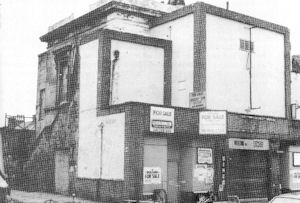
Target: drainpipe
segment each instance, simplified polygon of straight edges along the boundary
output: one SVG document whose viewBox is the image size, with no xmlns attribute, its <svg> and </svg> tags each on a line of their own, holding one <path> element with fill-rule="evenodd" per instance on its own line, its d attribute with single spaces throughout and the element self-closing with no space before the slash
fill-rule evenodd
<svg viewBox="0 0 300 203">
<path fill-rule="evenodd" d="M 104 125 L 102 121 L 98 127 L 100 128 L 100 176 L 98 180 L 97 179 L 96 188 L 97 199 L 99 202 L 100 198 L 100 182 L 102 175 L 102 170 L 103 166 L 102 168 L 103 160 L 103 131 Z"/>
<path fill-rule="evenodd" d="M 252 49 L 253 51 L 252 42 L 252 29 L 256 28 L 258 27 L 254 26 L 249 28 L 249 48 L 250 46 L 249 51 L 249 67 L 250 65 L 249 70 L 249 84 L 250 82 L 249 86 L 250 92 L 249 99 L 250 105 L 249 110 L 253 110 L 260 109 L 260 107 L 253 107 L 252 100 L 252 95 L 253 97 L 252 92 Z"/>
</svg>

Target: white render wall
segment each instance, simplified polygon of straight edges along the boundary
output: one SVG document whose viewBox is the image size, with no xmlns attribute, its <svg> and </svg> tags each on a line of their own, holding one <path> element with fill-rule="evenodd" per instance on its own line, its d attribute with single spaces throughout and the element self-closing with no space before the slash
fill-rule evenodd
<svg viewBox="0 0 300 203">
<path fill-rule="evenodd" d="M 246 113 L 245 109 L 249 108 L 250 104 L 249 97 L 249 52 L 240 50 L 240 39 L 249 40 L 249 25 L 244 24 L 237 22 L 208 14 L 206 16 L 206 35 L 207 39 L 206 44 L 207 53 L 206 54 L 207 60 L 206 77 L 207 109 L 219 109 L 242 113 Z M 259 28 L 254 28 L 252 31 L 252 40 L 254 43 L 254 52 L 252 55 L 252 99 L 253 107 L 261 107 L 261 109 L 249 111 L 250 114 L 264 115 L 280 117 L 285 117 L 285 93 L 284 70 L 284 35 Z"/>
<path fill-rule="evenodd" d="M 117 49 L 120 53 L 119 59 L 117 63 L 118 68 L 116 70 L 115 74 L 118 74 L 118 101 L 113 104 L 118 104 L 131 101 L 142 102 L 156 104 L 163 104 L 164 99 L 164 50 L 161 48 L 133 43 L 116 40 L 111 40 L 111 61 L 114 57 L 113 53 Z"/>
<path fill-rule="evenodd" d="M 194 51 L 193 45 L 194 47 L 194 18 L 193 14 L 191 14 L 181 18 L 158 26 L 151 29 L 150 32 L 151 36 L 168 40 L 172 40 L 172 102 L 172 106 L 189 107 L 189 93 L 193 91 L 193 75 L 194 67 L 193 63 Z"/>
<path fill-rule="evenodd" d="M 79 110 L 79 138 L 78 161 L 78 176 L 84 178 L 100 178 L 100 159 L 95 159 L 98 158 L 100 153 L 100 135 L 99 129 L 95 129 L 94 126 L 97 126 L 96 110 L 97 104 L 97 84 L 98 62 L 98 47 L 99 41 L 95 40 L 80 46 L 80 87 Z"/>
<path fill-rule="evenodd" d="M 124 179 L 124 150 L 125 128 L 125 113 L 106 115 L 108 116 L 97 117 L 96 106 L 97 108 L 97 87 L 98 65 L 98 53 L 99 41 L 95 40 L 80 46 L 80 89 L 79 112 L 79 138 L 78 161 L 78 177 L 96 179 L 94 178 L 111 179 L 109 180 L 115 179 L 120 180 Z M 103 130 L 101 133 L 101 126 L 103 126 Z"/>
</svg>

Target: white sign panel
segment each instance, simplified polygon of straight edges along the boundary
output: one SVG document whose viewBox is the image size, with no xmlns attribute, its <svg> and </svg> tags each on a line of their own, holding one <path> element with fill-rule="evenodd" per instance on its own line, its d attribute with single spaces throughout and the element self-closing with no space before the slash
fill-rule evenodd
<svg viewBox="0 0 300 203">
<path fill-rule="evenodd" d="M 300 166 L 300 152 L 293 152 L 293 166 Z"/>
<path fill-rule="evenodd" d="M 226 111 L 201 111 L 203 112 L 199 112 L 199 133 L 202 134 L 226 134 L 227 132 L 227 120 Z"/>
<path fill-rule="evenodd" d="M 197 148 L 197 163 L 200 164 L 206 163 L 208 164 L 212 164 L 212 149 L 208 148 Z"/>
<path fill-rule="evenodd" d="M 300 170 L 298 169 L 294 169 L 290 170 L 290 177 L 292 182 L 295 183 L 300 183 Z"/>
<path fill-rule="evenodd" d="M 143 178 L 144 176 L 143 181 L 143 183 L 146 184 L 161 184 L 162 176 L 161 172 L 161 168 L 159 167 L 144 167 Z"/>
<path fill-rule="evenodd" d="M 151 106 L 150 113 L 150 131 L 153 132 L 159 132 L 170 133 L 174 133 L 174 109 L 168 108 L 157 107 Z"/>
<path fill-rule="evenodd" d="M 192 108 L 205 108 L 206 106 L 206 97 L 205 92 L 193 92 L 189 94 L 189 107 Z"/>
<path fill-rule="evenodd" d="M 233 138 L 229 138 L 229 148 L 232 149 L 236 149 L 253 150 L 269 150 L 269 142 L 268 140 L 258 139 L 245 139 Z"/>
</svg>

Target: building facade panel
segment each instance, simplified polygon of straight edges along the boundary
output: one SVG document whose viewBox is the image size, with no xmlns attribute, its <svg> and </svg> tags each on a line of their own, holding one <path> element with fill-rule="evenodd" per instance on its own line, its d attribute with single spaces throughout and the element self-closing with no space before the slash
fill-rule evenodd
<svg viewBox="0 0 300 203">
<path fill-rule="evenodd" d="M 194 23 L 194 17 L 192 13 L 183 17 L 167 23 L 151 28 L 150 31 L 151 35 L 155 37 L 170 40 L 172 41 L 172 97 L 172 105 L 175 106 L 185 107 L 189 107 L 189 93 L 193 91 L 193 54 L 194 56 L 193 47 Z"/>
<path fill-rule="evenodd" d="M 226 109 L 233 112 L 245 113 L 249 109 L 252 114 L 285 117 L 285 95 L 284 36 L 278 33 L 259 28 L 254 26 L 241 23 L 208 14 L 206 17 L 207 21 L 206 39 L 207 47 L 207 75 L 206 79 L 207 105 L 208 109 Z M 252 51 L 241 48 L 241 40 L 250 41 L 250 31 L 251 35 Z M 250 101 L 252 108 L 256 110 L 250 110 Z M 219 33 L 223 33 L 220 37 Z"/>
</svg>

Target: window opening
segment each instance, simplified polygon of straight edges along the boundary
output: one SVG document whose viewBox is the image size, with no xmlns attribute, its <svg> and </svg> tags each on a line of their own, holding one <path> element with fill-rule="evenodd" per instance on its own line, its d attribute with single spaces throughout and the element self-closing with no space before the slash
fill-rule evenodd
<svg viewBox="0 0 300 203">
<path fill-rule="evenodd" d="M 45 103 L 45 89 L 41 89 L 40 91 L 39 100 L 39 120 L 43 119 L 44 115 L 45 115 L 44 111 Z"/>
<path fill-rule="evenodd" d="M 254 42 L 251 41 L 251 42 L 247 40 L 240 39 L 240 48 L 241 50 L 249 52 L 251 48 L 251 50 L 252 54 L 254 51 Z M 251 44 L 251 46 L 250 48 L 250 44 Z"/>
<path fill-rule="evenodd" d="M 56 106 L 63 104 L 68 102 L 70 97 L 69 92 L 70 81 L 68 80 L 70 79 L 69 75 L 71 58 L 71 50 L 72 52 L 71 46 L 67 46 L 55 52 L 56 73 L 57 73 L 56 92 Z"/>
</svg>

